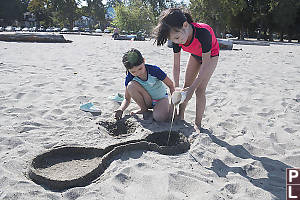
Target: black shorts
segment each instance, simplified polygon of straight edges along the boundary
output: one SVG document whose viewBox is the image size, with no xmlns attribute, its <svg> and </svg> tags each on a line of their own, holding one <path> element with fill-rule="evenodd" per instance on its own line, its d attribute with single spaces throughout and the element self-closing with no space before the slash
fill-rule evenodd
<svg viewBox="0 0 300 200">
<path fill-rule="evenodd" d="M 195 58 L 196 58 L 197 61 L 202 64 L 202 57 L 199 56 L 194 54 L 190 54 Z M 210 57 L 215 57 L 220 55 L 218 54 L 216 55 Z"/>
</svg>

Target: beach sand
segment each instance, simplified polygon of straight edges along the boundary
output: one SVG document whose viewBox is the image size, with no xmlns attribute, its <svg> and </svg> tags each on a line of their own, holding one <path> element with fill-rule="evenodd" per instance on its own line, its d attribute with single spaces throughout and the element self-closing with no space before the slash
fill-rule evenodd
<svg viewBox="0 0 300 200">
<path fill-rule="evenodd" d="M 172 130 L 185 134 L 191 143 L 190 150 L 185 153 L 173 156 L 165 155 L 152 151 L 137 150 L 124 152 L 116 156 L 103 174 L 90 184 L 84 187 L 76 187 L 60 192 L 52 191 L 33 182 L 28 176 L 28 169 L 33 158 L 56 147 L 70 146 L 104 148 L 110 145 L 132 140 L 138 140 L 154 132 L 168 131 L 171 123 L 158 123 L 152 120 L 151 115 L 146 116 L 126 117 L 131 127 L 128 132 L 117 136 L 112 135 L 102 124 L 113 122 L 113 112 L 119 105 L 110 99 L 118 93 L 124 93 L 125 70 L 121 61 L 122 54 L 131 48 L 136 48 L 141 51 L 147 63 L 159 66 L 172 78 L 172 50 L 166 46 L 160 47 L 153 45 L 154 41 L 114 41 L 109 35 L 99 36 L 68 35 L 64 37 L 74 43 L 60 44 L 0 42 L 0 199 L 106 199 L 142 199 L 177 200 L 181 199 L 198 200 L 231 199 L 256 200 L 285 199 L 285 168 L 300 167 L 300 45 L 290 45 L 272 44 L 270 46 L 234 45 L 234 50 L 221 51 L 218 65 L 207 87 L 207 104 L 201 132 L 194 128 L 195 108 L 195 96 L 191 100 L 186 111 L 185 122 L 175 122 Z M 91 102 L 102 111 L 100 116 L 79 110 L 79 106 Z M 181 66 L 181 87 L 183 83 L 185 66 L 189 55 L 183 51 Z M 133 102 L 125 112 L 126 116 L 133 110 L 137 109 L 137 105 Z"/>
</svg>

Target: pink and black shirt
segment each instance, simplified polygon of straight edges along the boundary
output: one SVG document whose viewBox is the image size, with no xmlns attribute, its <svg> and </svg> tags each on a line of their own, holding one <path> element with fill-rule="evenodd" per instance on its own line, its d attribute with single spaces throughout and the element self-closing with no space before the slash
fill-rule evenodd
<svg viewBox="0 0 300 200">
<path fill-rule="evenodd" d="M 216 38 L 213 30 L 209 25 L 202 23 L 191 23 L 191 24 L 193 28 L 193 37 L 189 44 L 177 44 L 173 43 L 173 52 L 176 53 L 180 52 L 182 48 L 186 52 L 192 53 L 190 54 L 200 57 L 202 57 L 202 52 L 205 53 L 211 51 L 211 57 L 218 56 L 219 54 L 219 45 Z"/>
</svg>

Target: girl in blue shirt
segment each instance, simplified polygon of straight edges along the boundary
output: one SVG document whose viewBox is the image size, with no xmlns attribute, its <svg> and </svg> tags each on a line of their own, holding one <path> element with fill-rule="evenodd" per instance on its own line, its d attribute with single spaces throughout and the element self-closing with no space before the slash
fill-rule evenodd
<svg viewBox="0 0 300 200">
<path fill-rule="evenodd" d="M 137 49 L 131 49 L 130 51 L 126 52 L 123 56 L 122 62 L 127 70 L 127 75 L 125 81 L 125 98 L 118 109 L 115 112 L 115 118 L 120 120 L 124 111 L 129 105 L 131 101 L 131 97 L 137 103 L 140 108 L 141 109 L 130 114 L 141 114 L 153 108 L 153 116 L 154 120 L 159 121 L 165 121 L 169 119 L 170 109 L 167 91 L 165 85 L 169 87 L 170 93 L 172 94 L 174 90 L 174 86 L 173 82 L 159 67 L 152 65 L 145 64 L 144 59 L 141 54 Z"/>
</svg>

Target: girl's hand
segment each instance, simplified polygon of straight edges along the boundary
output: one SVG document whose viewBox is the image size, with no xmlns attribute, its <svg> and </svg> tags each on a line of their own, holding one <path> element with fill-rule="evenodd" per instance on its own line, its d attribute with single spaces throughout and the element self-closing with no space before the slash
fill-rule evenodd
<svg viewBox="0 0 300 200">
<path fill-rule="evenodd" d="M 172 104 L 176 105 L 180 103 L 183 103 L 181 102 L 183 97 L 182 96 L 182 92 L 183 90 L 181 88 L 177 87 L 171 95 L 171 100 Z"/>
<path fill-rule="evenodd" d="M 172 88 L 170 88 L 170 94 L 172 95 L 175 90 L 174 87 Z"/>
<path fill-rule="evenodd" d="M 191 99 L 194 92 L 195 91 L 191 90 L 193 89 L 188 87 L 181 90 L 186 92 L 186 97 L 184 101 L 184 103 L 189 103 L 187 102 Z"/>
<path fill-rule="evenodd" d="M 115 112 L 115 118 L 116 120 L 120 120 L 122 118 L 123 112 L 122 110 L 117 110 L 113 111 Z"/>
<path fill-rule="evenodd" d="M 140 114 L 144 114 L 142 113 L 149 111 L 147 110 L 149 109 L 143 110 L 139 109 L 141 110 L 136 110 L 131 112 L 130 114 L 133 115 Z"/>
</svg>

